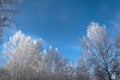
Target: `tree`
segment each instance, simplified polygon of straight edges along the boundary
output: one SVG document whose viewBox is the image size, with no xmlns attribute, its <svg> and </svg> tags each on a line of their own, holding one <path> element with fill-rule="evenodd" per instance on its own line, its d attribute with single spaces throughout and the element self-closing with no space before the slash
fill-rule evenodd
<svg viewBox="0 0 120 80">
<path fill-rule="evenodd" d="M 8 71 L 2 68 L 0 68 L 0 80 L 6 80 L 10 79 L 10 75 Z"/>
<path fill-rule="evenodd" d="M 54 49 L 52 49 L 51 45 L 48 50 L 49 51 L 44 50 L 43 57 L 42 56 L 43 63 L 42 61 L 43 65 L 43 68 L 44 72 L 47 77 L 47 80 L 58 80 L 63 78 L 63 76 L 61 74 L 61 70 L 63 67 L 63 63 L 62 59 L 63 59 L 61 55 L 59 53 L 57 47 L 54 51 Z"/>
<path fill-rule="evenodd" d="M 0 38 L 3 34 L 3 31 L 4 27 L 9 27 L 13 26 L 15 22 L 13 18 L 14 18 L 16 10 L 16 4 L 20 2 L 20 0 L 0 0 Z"/>
<path fill-rule="evenodd" d="M 73 80 L 74 68 L 74 63 L 68 59 L 64 57 L 59 53 L 58 48 L 54 49 L 53 50 L 51 46 L 48 50 L 49 51 L 43 50 L 45 51 L 41 52 L 41 40 L 35 40 L 30 37 L 31 36 L 26 36 L 20 31 L 19 30 L 16 34 L 11 37 L 10 38 L 9 42 L 8 42 L 4 44 L 3 59 L 4 61 L 1 70 L 0 69 L 1 78 L 5 80 L 6 79 L 15 80 L 62 80 Z M 9 75 L 5 78 L 4 75 L 5 74 Z"/>
<path fill-rule="evenodd" d="M 41 58 L 40 53 L 40 47 L 41 49 L 40 45 L 41 41 L 32 39 L 30 36 L 26 37 L 21 31 L 18 31 L 15 35 L 10 38 L 10 41 L 4 44 L 4 50 L 3 55 L 4 53 L 4 59 L 8 60 L 7 61 L 3 68 L 9 72 L 11 76 L 11 80 L 30 80 L 30 79 L 34 77 L 32 76 L 36 76 L 35 73 L 37 73 L 39 66 L 37 65 L 40 65 L 39 62 Z"/>
<path fill-rule="evenodd" d="M 42 61 L 43 70 L 42 68 L 43 72 L 42 71 L 43 78 L 41 79 L 52 80 L 73 80 L 73 72 L 74 74 L 73 66 L 74 66 L 73 62 L 68 59 L 64 57 L 59 53 L 58 48 L 54 49 L 52 49 L 51 45 L 48 50 L 49 51 L 44 50 L 43 52 Z"/>
<path fill-rule="evenodd" d="M 77 80 L 91 80 L 89 71 L 89 67 L 90 67 L 89 63 L 86 62 L 84 58 L 85 57 L 79 57 L 77 62 L 76 69 L 76 76 Z"/>
<path fill-rule="evenodd" d="M 94 73 L 94 77 L 98 80 L 110 80 L 114 79 L 117 80 L 118 75 L 117 75 L 120 72 L 117 71 L 117 74 L 116 75 L 116 71 L 117 69 L 118 71 L 120 66 L 120 65 L 119 61 L 120 63 L 120 53 L 119 55 L 120 51 L 120 47 L 116 47 L 118 43 L 119 45 L 120 43 L 119 38 L 110 39 L 109 34 L 108 36 L 107 31 L 105 27 L 106 26 L 101 26 L 97 23 L 92 23 L 88 26 L 87 35 L 87 36 L 81 39 L 81 45 L 83 49 L 83 53 L 86 58 L 86 59 L 91 65 L 92 66 L 91 73 Z"/>
</svg>

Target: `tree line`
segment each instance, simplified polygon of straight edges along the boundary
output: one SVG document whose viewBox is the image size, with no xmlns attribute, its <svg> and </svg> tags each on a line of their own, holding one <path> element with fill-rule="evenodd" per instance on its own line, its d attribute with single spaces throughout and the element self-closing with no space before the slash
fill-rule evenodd
<svg viewBox="0 0 120 80">
<path fill-rule="evenodd" d="M 53 49 L 50 45 L 49 49 L 42 49 L 42 40 L 37 40 L 33 39 L 29 36 L 27 36 L 20 31 L 16 32 L 12 37 L 11 36 L 9 42 L 4 43 L 4 47 L 0 62 L 1 62 L 0 73 L 0 80 L 119 80 L 120 78 L 120 42 L 119 29 L 115 32 L 114 37 L 109 36 L 105 27 L 101 26 L 97 23 L 91 23 L 88 27 L 86 36 L 85 36 L 81 39 L 80 40 L 80 45 L 83 50 L 82 54 L 84 55 L 78 57 L 75 62 L 72 60 L 65 57 L 61 55 L 58 49 L 59 48 Z"/>
<path fill-rule="evenodd" d="M 120 80 L 120 29 L 118 28 L 114 31 L 112 31 L 112 35 L 110 35 L 108 29 L 107 31 L 106 27 L 93 22 L 88 26 L 86 35 L 82 38 L 80 40 L 80 45 L 82 49 L 82 56 L 78 56 L 78 58 L 74 61 L 66 57 L 62 56 L 62 55 L 57 48 L 53 49 L 50 45 L 49 49 L 42 49 L 42 41 L 40 40 L 36 40 L 32 38 L 29 36 L 27 36 L 20 31 L 16 32 L 11 38 L 10 36 L 9 42 L 4 43 L 3 49 L 2 53 L 0 57 L 0 80 Z M 13 20 L 16 10 L 16 4 L 20 2 L 20 0 L 0 0 L 0 38 L 1 38 L 4 32 L 4 28 L 7 27 L 11 28 L 10 27 L 14 25 L 15 25 L 14 18 Z"/>
</svg>

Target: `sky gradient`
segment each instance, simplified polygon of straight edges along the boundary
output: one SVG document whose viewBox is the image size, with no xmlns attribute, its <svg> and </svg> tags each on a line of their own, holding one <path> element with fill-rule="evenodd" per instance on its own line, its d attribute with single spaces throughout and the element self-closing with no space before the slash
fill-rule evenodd
<svg viewBox="0 0 120 80">
<path fill-rule="evenodd" d="M 74 59 L 79 55 L 81 55 L 81 50 L 79 42 L 79 39 L 86 35 L 87 26 L 91 23 L 89 22 L 97 22 L 101 24 L 101 25 L 105 24 L 108 29 L 112 29 L 113 25 L 116 25 L 120 20 L 120 0 L 23 0 L 23 1 L 19 6 L 20 11 L 16 16 L 16 21 L 18 25 L 17 30 L 21 30 L 22 32 L 35 38 L 41 38 L 44 40 L 43 47 L 45 48 L 51 45 L 55 48 L 58 47 L 59 50 L 63 55 L 68 57 Z"/>
</svg>

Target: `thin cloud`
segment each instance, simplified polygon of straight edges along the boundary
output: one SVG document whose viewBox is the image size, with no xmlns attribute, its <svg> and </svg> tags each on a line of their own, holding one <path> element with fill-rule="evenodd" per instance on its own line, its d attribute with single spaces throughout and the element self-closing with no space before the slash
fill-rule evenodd
<svg viewBox="0 0 120 80">
<path fill-rule="evenodd" d="M 116 21 L 111 21 L 111 24 L 115 27 L 117 28 L 118 26 L 120 29 L 120 23 Z"/>
<path fill-rule="evenodd" d="M 66 49 L 72 50 L 71 49 L 76 51 L 77 49 L 77 51 L 81 50 L 80 45 L 78 45 L 70 44 L 63 47 Z"/>
</svg>

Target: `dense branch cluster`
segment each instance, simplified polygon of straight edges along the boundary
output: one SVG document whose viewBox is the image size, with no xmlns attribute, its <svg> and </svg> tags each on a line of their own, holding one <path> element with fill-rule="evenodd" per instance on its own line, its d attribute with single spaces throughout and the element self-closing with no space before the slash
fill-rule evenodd
<svg viewBox="0 0 120 80">
<path fill-rule="evenodd" d="M 80 44 L 83 51 L 84 52 L 80 53 L 84 55 L 78 57 L 75 62 L 61 55 L 58 49 L 59 48 L 54 49 L 50 46 L 48 50 L 42 48 L 42 41 L 40 40 L 36 40 L 32 38 L 29 36 L 27 36 L 20 31 L 16 32 L 12 37 L 11 36 L 9 42 L 4 43 L 4 46 L 2 54 L 0 56 L 0 80 L 120 80 L 120 32 L 119 28 L 112 36 L 109 35 L 105 27 L 106 26 L 101 26 L 97 23 L 92 22 L 88 27 L 86 36 L 81 39 L 80 40 Z M 14 18 L 16 10 L 16 4 L 22 0 L 0 0 L 0 39 L 1 39 L 5 27 L 10 27 L 15 25 L 13 17 Z"/>
<path fill-rule="evenodd" d="M 15 23 L 14 19 L 13 19 L 15 15 L 16 10 L 17 10 L 15 5 L 19 2 L 21 1 L 19 0 L 0 0 L 0 38 L 2 36 L 3 32 L 3 28 L 6 27 L 10 27 L 14 25 Z"/>
<path fill-rule="evenodd" d="M 106 28 L 101 26 L 100 27 L 98 23 L 91 23 L 87 31 L 87 36 L 82 38 L 80 41 L 81 45 L 83 49 L 83 56 L 80 56 L 74 63 L 74 61 L 62 56 L 57 48 L 55 49 L 54 50 L 51 46 L 46 50 L 47 49 L 42 50 L 41 40 L 37 40 L 33 39 L 29 36 L 25 36 L 21 31 L 19 31 L 14 35 L 10 38 L 9 42 L 5 43 L 4 44 L 3 56 L 0 60 L 1 64 L 0 71 L 0 80 L 119 80 L 120 78 L 120 36 L 116 34 L 116 36 L 110 40 L 110 37 L 108 36 Z"/>
</svg>

